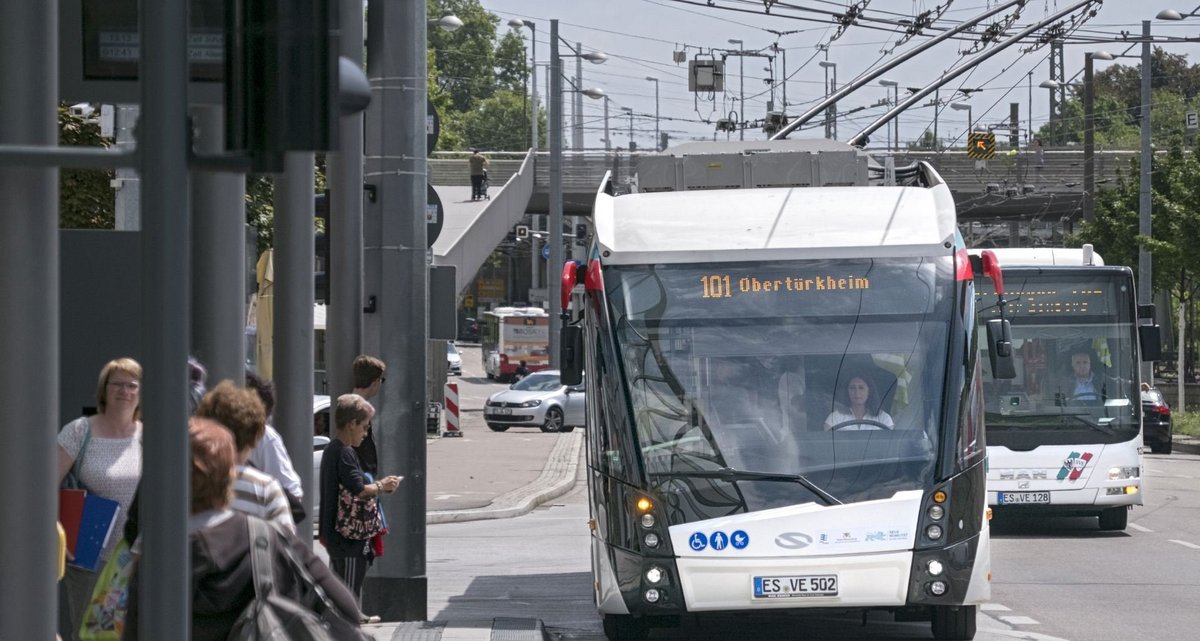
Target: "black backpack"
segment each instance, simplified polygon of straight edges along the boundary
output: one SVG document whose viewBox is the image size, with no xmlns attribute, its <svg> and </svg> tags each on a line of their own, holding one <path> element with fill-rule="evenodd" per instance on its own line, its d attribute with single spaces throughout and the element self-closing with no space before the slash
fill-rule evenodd
<svg viewBox="0 0 1200 641">
<path fill-rule="evenodd" d="M 270 523 L 248 515 L 252 569 L 255 597 L 235 622 L 227 639 L 234 641 L 359 641 L 365 638 L 357 628 L 357 623 L 346 622 L 308 572 L 305 566 L 294 558 L 290 549 L 286 550 L 289 563 L 299 582 L 303 594 L 299 601 L 275 591 L 272 568 L 273 549 Z"/>
</svg>

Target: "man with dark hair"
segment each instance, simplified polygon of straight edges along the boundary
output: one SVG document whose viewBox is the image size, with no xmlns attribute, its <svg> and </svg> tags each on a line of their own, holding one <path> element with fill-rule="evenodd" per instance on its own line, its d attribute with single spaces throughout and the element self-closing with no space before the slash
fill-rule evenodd
<svg viewBox="0 0 1200 641">
<path fill-rule="evenodd" d="M 263 437 L 251 452 L 248 462 L 252 466 L 276 479 L 286 492 L 293 520 L 297 522 L 303 519 L 306 513 L 303 504 L 304 491 L 301 480 L 296 471 L 280 434 L 272 425 L 272 414 L 275 400 L 273 383 L 262 378 L 253 372 L 247 370 L 245 379 L 247 388 L 254 391 L 262 402 L 267 416 L 267 423 Z"/>
<path fill-rule="evenodd" d="M 351 392 L 369 400 L 378 394 L 385 379 L 384 374 L 386 370 L 386 364 L 377 357 L 366 355 L 359 355 L 353 363 L 353 380 L 354 388 Z M 373 437 L 373 426 L 368 423 L 366 436 L 359 445 L 354 447 L 362 470 L 374 476 L 378 469 L 378 457 L 376 443 Z"/>
</svg>

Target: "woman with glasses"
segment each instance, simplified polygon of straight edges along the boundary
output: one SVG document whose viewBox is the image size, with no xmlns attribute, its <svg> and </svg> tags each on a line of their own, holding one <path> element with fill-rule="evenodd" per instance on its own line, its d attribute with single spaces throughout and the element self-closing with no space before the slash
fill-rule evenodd
<svg viewBox="0 0 1200 641">
<path fill-rule="evenodd" d="M 120 506 L 114 531 L 120 533 L 137 489 L 142 471 L 140 392 L 142 366 L 131 358 L 118 358 L 107 363 L 101 370 L 96 389 L 97 413 L 92 416 L 83 416 L 67 424 L 58 435 L 58 477 L 60 484 L 71 470 L 89 492 L 117 501 Z M 67 597 L 66 607 L 70 622 L 68 641 L 75 636 L 81 625 L 84 609 L 92 594 L 98 573 L 68 565 L 64 579 Z M 100 558 L 99 568 L 103 566 L 122 537 L 110 536 Z"/>
</svg>

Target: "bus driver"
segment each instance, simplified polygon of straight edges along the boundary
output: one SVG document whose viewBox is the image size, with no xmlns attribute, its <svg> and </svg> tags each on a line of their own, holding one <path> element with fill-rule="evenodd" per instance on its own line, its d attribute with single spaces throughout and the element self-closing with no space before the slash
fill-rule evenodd
<svg viewBox="0 0 1200 641">
<path fill-rule="evenodd" d="M 825 420 L 824 430 L 863 430 L 894 429 L 894 423 L 890 415 L 879 407 L 880 400 L 865 375 L 855 374 L 850 377 L 846 385 L 844 396 Z"/>
</svg>

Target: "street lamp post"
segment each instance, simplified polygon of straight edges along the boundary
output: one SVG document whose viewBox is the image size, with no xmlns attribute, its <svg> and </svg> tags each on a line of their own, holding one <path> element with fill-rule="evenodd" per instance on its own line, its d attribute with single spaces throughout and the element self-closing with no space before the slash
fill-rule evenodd
<svg viewBox="0 0 1200 641">
<path fill-rule="evenodd" d="M 611 140 L 609 122 L 609 105 L 610 99 L 605 95 L 604 100 L 604 147 L 606 152 L 611 150 Z"/>
<path fill-rule="evenodd" d="M 536 24 L 532 21 L 513 18 L 508 22 L 509 26 L 516 28 L 526 27 L 530 28 L 531 62 L 529 75 L 531 79 L 531 147 L 536 151 L 539 147 L 539 130 L 537 81 L 536 36 Z"/>
<path fill-rule="evenodd" d="M 576 61 L 575 79 L 573 85 L 576 90 L 580 90 L 583 86 L 582 69 L 582 61 L 586 60 L 595 64 L 601 64 L 607 60 L 607 54 L 597 51 L 583 53 L 582 44 L 577 42 L 574 47 L 565 41 L 561 41 L 573 52 L 566 57 L 574 57 Z M 579 152 L 584 146 L 584 139 L 582 109 L 582 95 L 576 94 L 572 103 L 573 118 L 572 135 L 572 148 Z"/>
<path fill-rule="evenodd" d="M 652 76 L 646 76 L 646 80 L 654 82 L 655 88 L 655 133 L 654 146 L 656 150 L 660 150 L 660 141 L 661 137 L 660 132 L 659 117 L 659 78 Z"/>
<path fill-rule="evenodd" d="M 563 124 L 562 119 L 563 100 L 562 73 L 562 57 L 559 52 L 560 40 L 570 48 L 570 44 L 560 38 L 557 19 L 550 19 L 551 56 L 549 89 L 550 125 L 549 237 L 550 249 L 547 273 L 548 287 L 550 331 L 549 343 L 551 368 L 556 368 L 560 365 L 561 318 L 558 312 L 562 291 L 559 271 L 564 262 L 563 232 L 562 149 Z M 606 60 L 607 56 L 600 52 L 582 53 L 580 49 L 573 49 L 573 56 L 598 64 Z M 602 97 L 604 93 L 598 90 L 581 90 L 578 85 L 574 90 L 594 98 Z"/>
<path fill-rule="evenodd" d="M 622 111 L 626 113 L 629 117 L 629 152 L 634 152 L 635 148 L 633 122 L 634 113 L 631 107 L 621 107 Z"/>
<path fill-rule="evenodd" d="M 739 106 L 738 110 L 739 118 L 739 140 L 744 140 L 744 128 L 740 123 L 745 121 L 744 90 L 744 56 L 740 55 L 741 50 L 744 46 L 744 41 L 739 39 L 729 39 L 727 43 L 739 46 L 739 81 L 740 85 L 739 94 Z M 632 121 L 632 113 L 631 115 L 631 123 Z"/>
<path fill-rule="evenodd" d="M 1171 21 L 1175 21 L 1182 20 L 1188 17 L 1194 17 L 1200 15 L 1200 6 L 1197 6 L 1194 10 L 1185 14 L 1173 9 L 1161 10 L 1156 16 L 1157 19 Z"/>
<path fill-rule="evenodd" d="M 1086 222 L 1093 222 L 1095 217 L 1094 207 L 1095 199 L 1095 138 L 1094 101 L 1094 59 L 1113 60 L 1113 55 L 1106 52 L 1085 52 L 1085 60 L 1083 90 L 1084 130 L 1084 140 L 1083 213 L 1083 217 Z"/>
<path fill-rule="evenodd" d="M 826 60 L 817 62 L 825 71 L 825 80 L 826 98 L 836 90 L 837 78 L 836 73 L 837 63 Z M 826 139 L 836 139 L 837 135 L 836 122 L 836 103 L 829 105 L 826 111 L 825 128 L 825 135 Z"/>
<path fill-rule="evenodd" d="M 898 116 L 892 121 L 892 126 L 889 130 L 889 140 L 888 147 L 890 151 L 899 148 L 899 120 Z M 881 86 L 893 88 L 893 99 L 892 106 L 899 105 L 898 94 L 898 82 L 893 80 L 886 79 L 882 79 L 878 82 Z M 894 136 L 891 134 L 894 127 Z"/>
<path fill-rule="evenodd" d="M 974 126 L 972 114 L 972 107 L 969 103 L 955 102 L 950 105 L 952 109 L 962 111 L 967 111 L 968 122 L 967 129 L 968 136 L 973 130 Z"/>
</svg>

